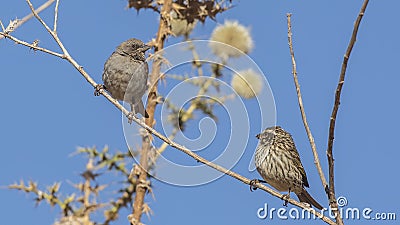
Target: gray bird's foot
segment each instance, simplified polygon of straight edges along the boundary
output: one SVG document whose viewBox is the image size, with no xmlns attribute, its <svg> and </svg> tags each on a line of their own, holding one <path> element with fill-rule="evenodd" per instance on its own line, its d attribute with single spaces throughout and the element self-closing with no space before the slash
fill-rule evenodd
<svg viewBox="0 0 400 225">
<path fill-rule="evenodd" d="M 253 179 L 252 181 L 251 179 L 249 186 L 250 184 L 250 191 L 253 192 L 255 190 L 257 190 L 257 187 L 253 186 L 257 183 L 266 183 L 266 181 L 258 179 Z"/>
<path fill-rule="evenodd" d="M 128 123 L 131 124 L 132 124 L 133 118 L 135 117 L 135 113 L 132 111 L 130 112 L 129 112 L 127 116 L 128 120 Z"/>
<path fill-rule="evenodd" d="M 94 95 L 97 96 L 101 95 L 100 94 L 100 91 L 104 89 L 106 89 L 104 85 L 102 84 L 97 84 L 95 87 Z"/>
</svg>

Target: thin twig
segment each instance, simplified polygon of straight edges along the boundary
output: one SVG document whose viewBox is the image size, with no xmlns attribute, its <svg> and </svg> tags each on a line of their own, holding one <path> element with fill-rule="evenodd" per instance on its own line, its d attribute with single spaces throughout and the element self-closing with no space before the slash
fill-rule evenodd
<svg viewBox="0 0 400 225">
<path fill-rule="evenodd" d="M 0 19 L 0 25 L 2 29 L 3 33 L 6 29 Z M 4 38 L 4 36 L 0 36 L 0 40 L 2 38 Z"/>
<path fill-rule="evenodd" d="M 33 14 L 38 20 L 52 36 L 52 32 L 51 30 L 41 17 L 36 13 L 36 11 L 33 6 L 31 2 L 29 1 L 31 0 L 27 0 L 27 2 Z"/>
<path fill-rule="evenodd" d="M 20 44 L 28 47 L 34 50 L 38 50 L 55 56 L 60 58 L 65 59 L 65 57 L 64 55 L 47 49 L 28 43 L 6 33 L 2 32 L 0 32 L 0 35 L 5 37 L 13 41 L 17 44 Z"/>
<path fill-rule="evenodd" d="M 168 146 L 168 144 L 164 142 L 162 144 L 157 150 L 156 158 L 153 160 L 156 161 L 158 157 L 160 157 L 163 152 L 165 151 Z M 176 135 L 179 130 L 178 128 L 174 128 L 171 134 L 168 138 L 168 139 L 173 140 L 175 139 Z"/>
<path fill-rule="evenodd" d="M 334 134 L 335 128 L 336 119 L 340 103 L 341 92 L 344 82 L 348 61 L 352 51 L 354 45 L 356 41 L 357 35 L 361 20 L 364 15 L 366 8 L 368 4 L 369 0 L 365 0 L 361 8 L 357 18 L 354 25 L 352 35 L 350 41 L 343 59 L 339 80 L 336 90 L 335 95 L 335 100 L 330 120 L 329 132 L 328 143 L 327 154 L 329 169 L 329 194 L 331 206 L 334 212 L 338 210 L 337 205 L 335 194 L 334 175 L 334 160 L 332 151 L 333 151 Z M 343 224 L 342 219 L 336 215 L 336 219 L 339 224 Z"/>
<path fill-rule="evenodd" d="M 58 14 L 59 0 L 57 0 L 56 3 L 54 17 L 54 21 L 53 32 L 56 33 L 57 33 L 57 26 L 58 18 Z"/>
<path fill-rule="evenodd" d="M 321 166 L 317 150 L 314 139 L 308 124 L 303 104 L 302 97 L 298 80 L 296 67 L 296 63 L 294 54 L 292 38 L 291 21 L 291 14 L 289 13 L 287 14 L 288 36 L 288 42 L 291 56 L 292 66 L 292 72 L 296 89 L 298 100 L 298 102 L 303 122 L 306 131 L 312 150 L 312 151 L 314 158 L 314 163 L 316 167 L 322 183 L 324 190 L 327 186 L 327 182 Z"/>
<path fill-rule="evenodd" d="M 53 38 L 59 46 L 64 54 L 65 54 L 65 57 L 71 59 L 69 60 L 73 60 L 70 56 L 67 50 L 62 43 L 57 34 L 57 33 L 52 31 L 44 21 L 36 12 L 30 0 L 27 0 L 27 2 L 33 14 L 38 20 L 45 28 L 48 32 Z"/>
<path fill-rule="evenodd" d="M 14 28 L 14 30 L 26 22 L 34 16 L 33 12 L 32 14 L 31 12 L 30 14 L 26 16 L 20 20 L 18 20 L 18 22 Z M 35 12 L 38 14 L 45 9 L 51 5 L 55 0 L 50 0 L 46 2 L 36 9 Z M 6 36 L 0 36 L 0 39 L 4 38 Z"/>
<path fill-rule="evenodd" d="M 170 146 L 186 154 L 194 159 L 198 162 L 202 163 L 218 171 L 234 178 L 248 185 L 250 185 L 251 180 L 241 175 L 209 161 L 200 156 L 193 152 L 189 149 L 173 141 L 164 136 L 146 123 L 135 117 L 131 117 L 132 121 L 133 121 L 161 140 L 166 143 Z M 76 68 L 81 75 L 94 87 L 97 87 L 98 85 L 90 76 L 68 53 L 55 33 L 49 29 L 45 29 L 53 36 L 59 46 L 63 51 L 64 55 L 56 53 L 52 53 L 52 51 L 33 46 L 27 43 L 12 37 L 15 42 L 28 46 L 59 57 L 68 61 L 72 66 Z M 124 114 L 127 118 L 130 116 L 130 112 L 125 108 L 115 99 L 110 96 L 104 89 L 100 89 L 99 94 L 103 95 L 107 99 Z M 285 198 L 286 195 L 280 193 L 260 183 L 256 183 L 254 186 L 267 192 L 276 197 L 281 198 Z M 316 216 L 328 224 L 334 225 L 335 223 L 327 217 L 318 212 L 314 210 L 310 210 L 310 213 Z M 306 210 L 311 208 L 295 200 L 290 198 L 286 200 L 291 204 Z M 34 12 L 35 17 L 40 21 L 44 21 L 35 13 Z M 162 49 L 162 45 L 157 45 L 156 48 Z M 33 6 L 31 5 L 29 0 L 27 1 L 33 11 Z M 44 22 L 41 22 L 43 26 L 47 27 Z M 165 40 L 165 37 L 160 39 L 161 40 Z M 154 113 L 150 114 L 154 116 Z"/>
</svg>

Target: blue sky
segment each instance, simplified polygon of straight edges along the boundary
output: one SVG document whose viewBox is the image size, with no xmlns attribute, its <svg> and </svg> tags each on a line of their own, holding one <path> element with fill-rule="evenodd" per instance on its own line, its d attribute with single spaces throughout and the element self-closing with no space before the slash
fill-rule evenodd
<svg viewBox="0 0 400 225">
<path fill-rule="evenodd" d="M 57 58 L 16 45 L 11 41 L 2 39 L 0 43 L 0 67 L 2 76 L 0 130 L 2 149 L 0 160 L 0 208 L 3 224 L 52 224 L 60 211 L 43 204 L 35 208 L 32 195 L 4 188 L 9 184 L 21 179 L 38 181 L 42 188 L 61 180 L 65 190 L 71 190 L 70 184 L 84 168 L 86 159 L 79 156 L 71 156 L 78 146 L 109 146 L 111 151 L 126 151 L 126 147 L 120 112 L 103 98 L 93 96 L 93 89 L 71 65 Z M 326 151 L 329 121 L 336 86 L 344 53 L 350 37 L 354 21 L 363 1 L 300 1 L 280 1 L 259 1 L 252 4 L 242 1 L 234 1 L 235 7 L 217 17 L 216 21 L 208 20 L 205 25 L 198 24 L 193 34 L 196 39 L 207 39 L 215 26 L 227 19 L 237 20 L 249 27 L 256 47 L 249 55 L 262 70 L 271 87 L 276 105 L 277 123 L 293 134 L 311 185 L 309 191 L 323 206 L 328 204 L 314 165 L 311 151 L 302 123 L 293 82 L 287 39 L 286 13 L 291 12 L 298 73 L 308 120 L 314 136 L 324 171 L 327 172 Z M 360 28 L 358 38 L 349 62 L 337 123 L 334 148 L 337 196 L 346 196 L 349 207 L 370 208 L 375 212 L 395 212 L 400 215 L 397 189 L 399 182 L 395 167 L 400 157 L 397 145 L 400 108 L 397 102 L 400 78 L 397 66 L 398 54 L 400 50 L 397 12 L 400 2 L 395 0 L 370 2 Z M 145 224 L 261 224 L 282 222 L 289 224 L 305 224 L 309 221 L 269 219 L 261 220 L 256 215 L 257 210 L 266 203 L 271 207 L 280 208 L 283 202 L 262 191 L 249 192 L 249 187 L 230 177 L 224 176 L 210 183 L 194 187 L 176 186 L 157 181 L 153 182 L 155 199 L 146 198 L 155 214 L 149 219 L 143 216 Z M 154 37 L 158 26 L 158 16 L 149 10 L 138 13 L 134 10 L 126 9 L 126 1 L 82 1 L 78 3 L 70 1 L 60 1 L 58 33 L 70 54 L 100 83 L 104 62 L 118 44 L 128 38 L 135 37 L 147 41 Z M 40 45 L 55 50 L 55 43 L 36 20 L 31 20 L 18 29 L 13 35 L 27 41 L 40 40 Z M 258 174 L 247 169 L 258 139 L 252 138 L 261 130 L 255 126 L 250 129 L 250 137 L 243 156 L 232 170 L 250 178 L 259 178 Z M 0 6 L 0 19 L 7 24 L 10 19 L 21 18 L 30 12 L 25 1 L 6 1 Z M 170 150 L 165 154 L 193 164 L 193 160 L 174 150 Z M 346 220 L 346 224 L 374 224 L 380 221 L 368 220 Z M 226 140 L 222 138 L 213 141 L 209 149 L 220 149 Z M 47 21 L 52 21 L 53 10 L 49 9 L 41 14 Z M 221 117 L 217 125 L 218 129 L 242 129 L 234 126 L 227 128 Z M 197 124 L 192 123 L 193 128 L 187 135 L 198 136 Z M 171 38 L 166 42 L 166 46 L 179 42 L 182 38 Z M 125 211 L 117 224 L 127 224 Z M 254 109 L 250 100 L 248 110 L 250 116 Z M 45 1 L 33 1 L 35 7 Z M 205 157 L 214 155 L 206 152 Z"/>
</svg>

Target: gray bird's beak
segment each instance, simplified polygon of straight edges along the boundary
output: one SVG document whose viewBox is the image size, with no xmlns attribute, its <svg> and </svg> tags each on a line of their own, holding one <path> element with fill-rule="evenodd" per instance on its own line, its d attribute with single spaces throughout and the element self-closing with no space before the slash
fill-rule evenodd
<svg viewBox="0 0 400 225">
<path fill-rule="evenodd" d="M 142 52 L 144 52 L 150 49 L 151 47 L 145 44 L 144 44 L 142 48 Z"/>
</svg>

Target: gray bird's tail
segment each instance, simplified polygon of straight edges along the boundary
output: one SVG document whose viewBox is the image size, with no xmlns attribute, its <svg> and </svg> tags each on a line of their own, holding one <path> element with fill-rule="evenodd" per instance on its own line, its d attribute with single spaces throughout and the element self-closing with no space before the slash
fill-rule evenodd
<svg viewBox="0 0 400 225">
<path fill-rule="evenodd" d="M 137 101 L 134 105 L 134 111 L 135 113 L 139 113 L 146 118 L 149 118 L 149 116 L 147 112 L 144 107 L 144 105 L 141 99 L 138 100 L 140 101 Z"/>
<path fill-rule="evenodd" d="M 300 201 L 301 202 L 305 202 L 315 207 L 320 210 L 324 209 L 323 208 L 307 191 L 303 188 L 302 192 L 300 194 L 296 194 L 298 197 Z"/>
</svg>

